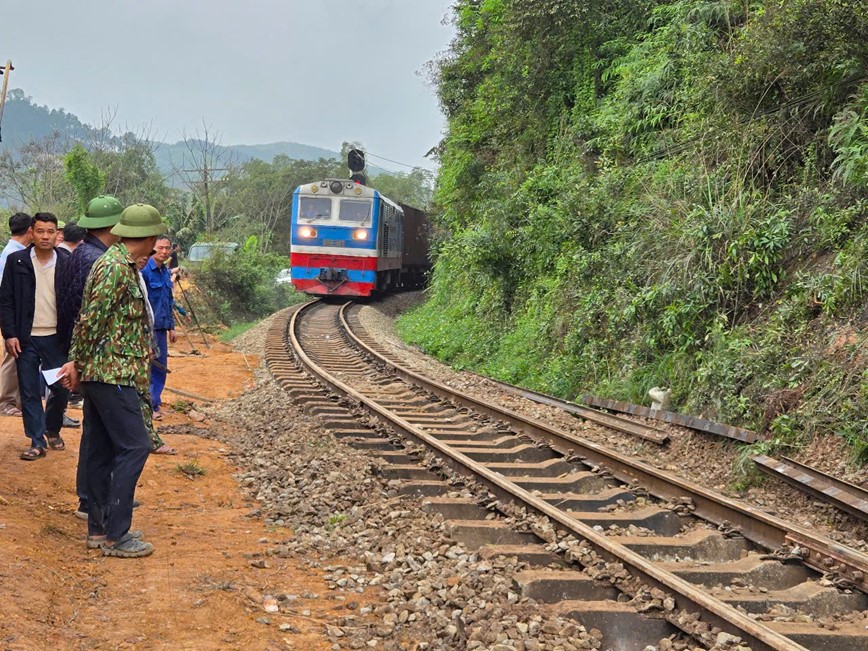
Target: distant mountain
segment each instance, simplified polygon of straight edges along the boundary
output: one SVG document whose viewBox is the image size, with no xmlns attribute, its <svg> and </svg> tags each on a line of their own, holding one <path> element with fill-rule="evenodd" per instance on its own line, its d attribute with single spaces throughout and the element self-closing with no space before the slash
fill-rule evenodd
<svg viewBox="0 0 868 651">
<path fill-rule="evenodd" d="M 54 109 L 38 105 L 20 89 L 12 89 L 8 93 L 3 116 L 0 149 L 12 149 L 31 140 L 38 140 L 51 135 L 56 131 L 73 140 L 86 140 L 98 133 L 95 128 L 80 121 L 78 117 L 61 109 Z M 266 144 L 244 145 L 228 145 L 223 148 L 229 150 L 233 162 L 241 163 L 254 158 L 270 162 L 277 155 L 285 155 L 292 159 L 315 160 L 322 158 L 335 159 L 341 157 L 339 152 L 294 142 L 278 142 Z M 189 160 L 187 148 L 182 140 L 173 144 L 164 143 L 154 152 L 159 169 L 168 177 L 173 176 L 173 168 L 184 166 L 185 154 Z"/>
<path fill-rule="evenodd" d="M 249 145 L 229 145 L 221 148 L 228 151 L 228 157 L 236 164 L 252 159 L 259 159 L 270 163 L 276 155 L 284 155 L 292 159 L 302 160 L 335 159 L 340 158 L 340 152 L 325 149 L 305 144 L 290 142 L 278 142 L 274 143 Z M 154 154 L 159 168 L 167 177 L 172 176 L 174 168 L 183 166 L 185 160 L 190 160 L 189 151 L 183 140 L 172 144 L 162 144 Z"/>
<path fill-rule="evenodd" d="M 0 134 L 2 138 L 0 149 L 11 149 L 29 141 L 42 139 L 58 131 L 62 134 L 77 140 L 83 139 L 96 130 L 81 122 L 78 117 L 61 109 L 53 109 L 35 104 L 21 89 L 10 89 L 7 94 Z"/>
</svg>

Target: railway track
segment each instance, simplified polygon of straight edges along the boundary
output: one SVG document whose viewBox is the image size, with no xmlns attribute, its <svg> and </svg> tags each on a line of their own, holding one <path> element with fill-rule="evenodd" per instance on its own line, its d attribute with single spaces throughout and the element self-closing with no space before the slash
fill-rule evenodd
<svg viewBox="0 0 868 651">
<path fill-rule="evenodd" d="M 266 345 L 266 359 L 273 375 L 296 400 L 350 444 L 388 460 L 387 475 L 404 481 L 404 494 L 425 496 L 427 508 L 444 514 L 456 539 L 483 547 L 481 554 L 514 554 L 534 568 L 515 577 L 522 593 L 603 632 L 605 649 L 640 649 L 680 630 L 708 648 L 738 648 L 736 639 L 753 649 L 865 649 L 868 639 L 863 615 L 843 615 L 867 610 L 868 559 L 862 554 L 576 436 L 449 389 L 389 360 L 387 355 L 361 328 L 354 308 L 312 303 L 275 322 Z M 444 497 L 444 476 L 461 476 L 482 489 L 478 501 Z M 525 524 L 519 531 L 490 515 L 493 509 Z M 359 420 L 360 407 L 380 426 L 370 427 Z"/>
</svg>

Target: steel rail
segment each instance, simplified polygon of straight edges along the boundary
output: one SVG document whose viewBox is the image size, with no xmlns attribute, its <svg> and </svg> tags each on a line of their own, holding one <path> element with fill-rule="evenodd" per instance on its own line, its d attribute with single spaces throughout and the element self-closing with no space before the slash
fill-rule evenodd
<svg viewBox="0 0 868 651">
<path fill-rule="evenodd" d="M 452 469 L 462 474 L 469 472 L 488 487 L 498 498 L 518 501 L 593 545 L 598 553 L 609 560 L 622 563 L 637 577 L 651 586 L 666 591 L 676 597 L 676 609 L 698 608 L 703 615 L 703 621 L 739 636 L 756 651 L 808 651 L 805 648 L 719 600 L 699 590 L 692 584 L 656 566 L 638 554 L 619 544 L 507 479 L 440 441 L 330 374 L 309 358 L 296 335 L 299 316 L 307 311 L 310 305 L 305 305 L 294 313 L 289 322 L 286 335 L 299 363 L 310 373 L 335 392 L 345 395 L 362 406 L 370 413 L 388 423 L 414 440 L 437 452 Z M 676 611 L 664 615 L 670 623 L 683 630 L 675 616 Z M 340 320 L 347 333 L 351 332 L 345 318 L 346 303 L 341 309 Z"/>
<path fill-rule="evenodd" d="M 535 402 L 555 407 L 568 412 L 588 421 L 647 440 L 659 445 L 665 445 L 669 440 L 669 434 L 659 428 L 638 423 L 621 416 L 610 414 L 594 408 L 582 406 L 574 402 L 567 401 L 532 390 L 470 372 L 463 371 L 489 381 L 509 392 Z"/>
<path fill-rule="evenodd" d="M 654 409 L 626 402 L 592 396 L 584 393 L 579 400 L 591 406 L 658 420 L 672 424 L 737 440 L 747 443 L 754 443 L 762 438 L 755 432 L 742 428 L 716 422 L 694 416 L 691 416 L 665 410 Z"/>
<path fill-rule="evenodd" d="M 776 478 L 784 481 L 804 492 L 839 508 L 864 521 L 868 521 L 868 491 L 850 483 L 844 481 L 786 457 L 777 459 L 763 455 L 756 455 L 752 459 L 760 470 Z"/>
<path fill-rule="evenodd" d="M 566 456 L 576 453 L 586 458 L 588 465 L 606 468 L 617 479 L 626 484 L 638 484 L 663 501 L 690 497 L 697 516 L 719 525 L 736 526 L 745 538 L 774 551 L 787 545 L 799 548 L 805 564 L 823 574 L 835 567 L 838 574 L 858 590 L 868 593 L 868 555 L 819 535 L 808 529 L 782 520 L 759 509 L 719 494 L 688 480 L 675 477 L 652 466 L 605 447 L 494 404 L 461 394 L 442 384 L 424 377 L 379 354 L 361 340 L 351 329 L 346 333 L 360 349 L 391 369 L 396 375 L 408 383 L 416 385 L 447 401 L 458 402 L 492 419 L 507 422 L 514 430 L 532 437 L 544 438 L 554 450 Z"/>
</svg>

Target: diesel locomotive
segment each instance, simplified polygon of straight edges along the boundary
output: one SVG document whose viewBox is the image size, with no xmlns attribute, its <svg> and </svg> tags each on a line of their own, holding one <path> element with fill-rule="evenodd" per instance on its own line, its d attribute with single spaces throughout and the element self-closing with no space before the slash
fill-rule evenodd
<svg viewBox="0 0 868 651">
<path fill-rule="evenodd" d="M 428 256 L 429 228 L 427 216 L 420 210 L 392 201 L 374 189 L 351 180 L 328 179 L 301 185 L 295 190 L 292 201 L 290 262 L 292 283 L 296 290 L 314 295 L 327 296 L 362 296 L 423 286 L 431 267 Z"/>
</svg>

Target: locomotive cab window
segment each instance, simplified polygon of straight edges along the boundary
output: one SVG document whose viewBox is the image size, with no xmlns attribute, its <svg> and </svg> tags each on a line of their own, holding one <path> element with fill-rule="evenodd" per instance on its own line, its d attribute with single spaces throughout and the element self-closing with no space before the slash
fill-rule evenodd
<svg viewBox="0 0 868 651">
<path fill-rule="evenodd" d="M 370 218 L 371 204 L 371 200 L 353 200 L 345 199 L 340 202 L 339 221 L 362 222 L 366 221 Z"/>
<path fill-rule="evenodd" d="M 300 197 L 299 213 L 300 219 L 309 222 L 319 219 L 327 220 L 331 218 L 332 202 L 330 198 L 326 197 Z"/>
</svg>

